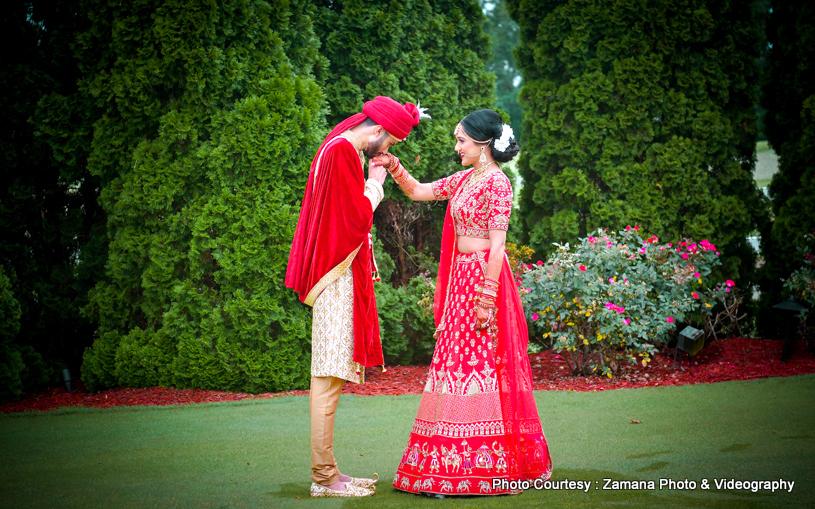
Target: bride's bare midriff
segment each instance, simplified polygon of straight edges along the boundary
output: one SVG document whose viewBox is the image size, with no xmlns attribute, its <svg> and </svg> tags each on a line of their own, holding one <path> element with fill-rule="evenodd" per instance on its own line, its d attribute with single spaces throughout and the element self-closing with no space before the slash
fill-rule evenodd
<svg viewBox="0 0 815 509">
<path fill-rule="evenodd" d="M 485 239 L 465 236 L 457 236 L 457 247 L 459 252 L 465 254 L 490 249 L 491 243 L 489 239 Z"/>
</svg>

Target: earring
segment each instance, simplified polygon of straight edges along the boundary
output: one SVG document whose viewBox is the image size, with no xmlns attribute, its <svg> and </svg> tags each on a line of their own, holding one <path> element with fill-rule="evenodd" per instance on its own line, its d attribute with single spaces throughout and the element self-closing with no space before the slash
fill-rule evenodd
<svg viewBox="0 0 815 509">
<path fill-rule="evenodd" d="M 486 165 L 487 161 L 485 152 L 485 148 L 482 144 L 481 151 L 481 153 L 479 158 L 479 162 L 482 166 Z"/>
</svg>

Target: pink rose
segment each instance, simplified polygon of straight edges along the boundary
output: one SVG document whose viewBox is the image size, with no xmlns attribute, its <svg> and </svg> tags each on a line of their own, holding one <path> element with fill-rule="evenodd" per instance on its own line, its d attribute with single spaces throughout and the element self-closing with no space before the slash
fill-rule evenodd
<svg viewBox="0 0 815 509">
<path fill-rule="evenodd" d="M 585 266 L 581 264 L 578 268 L 580 269 L 578 270 L 585 272 L 587 270 Z"/>
<path fill-rule="evenodd" d="M 536 321 L 539 317 L 538 313 L 534 313 L 531 318 L 532 318 L 533 321 Z"/>
<path fill-rule="evenodd" d="M 623 320 L 626 325 L 630 324 L 630 319 L 628 318 L 626 318 Z"/>
<path fill-rule="evenodd" d="M 694 277 L 698 279 L 699 278 L 701 278 L 701 274 L 699 272 L 695 272 L 694 275 Z"/>
<path fill-rule="evenodd" d="M 730 288 L 734 287 L 735 285 L 734 281 L 730 280 L 726 280 L 725 285 Z"/>
<path fill-rule="evenodd" d="M 668 323 L 674 323 L 674 321 L 673 317 L 667 317 L 667 319 L 666 319 Z"/>
<path fill-rule="evenodd" d="M 692 293 L 693 298 L 697 299 L 699 298 L 699 294 L 695 292 Z"/>
</svg>

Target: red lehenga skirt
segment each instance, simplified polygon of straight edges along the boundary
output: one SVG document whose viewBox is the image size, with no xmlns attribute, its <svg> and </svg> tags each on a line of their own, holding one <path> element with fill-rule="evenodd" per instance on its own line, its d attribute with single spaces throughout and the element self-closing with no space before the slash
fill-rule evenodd
<svg viewBox="0 0 815 509">
<path fill-rule="evenodd" d="M 483 281 L 489 250 L 466 254 L 454 253 L 442 314 L 437 331 L 437 343 L 417 415 L 393 484 L 398 489 L 411 492 L 464 495 L 495 495 L 519 491 L 495 480 L 517 481 L 551 477 L 552 465 L 532 393 L 532 382 L 527 350 L 528 337 L 519 296 L 506 259 L 502 272 L 496 319 L 497 330 L 476 329 L 474 298 Z"/>
</svg>

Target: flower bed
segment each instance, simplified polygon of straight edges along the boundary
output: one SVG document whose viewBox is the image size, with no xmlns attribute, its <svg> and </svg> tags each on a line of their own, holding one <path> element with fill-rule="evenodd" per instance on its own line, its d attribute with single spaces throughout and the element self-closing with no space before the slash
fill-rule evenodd
<svg viewBox="0 0 815 509">
<path fill-rule="evenodd" d="M 786 365 L 780 361 L 783 340 L 729 339 L 713 342 L 696 356 L 690 369 L 685 359 L 686 371 L 671 369 L 672 351 L 667 355 L 657 354 L 645 368 L 640 364 L 633 366 L 623 375 L 611 379 L 593 376 L 581 377 L 572 376 L 562 355 L 551 351 L 530 355 L 535 390 L 562 390 L 589 391 L 729 381 L 815 373 L 815 355 L 809 352 L 802 341 L 798 341 Z M 254 395 L 244 393 L 166 388 L 132 389 L 113 389 L 91 394 L 81 384 L 70 395 L 60 387 L 27 396 L 20 401 L 0 404 L 0 413 L 55 410 L 64 407 L 94 407 L 101 408 L 131 406 L 175 405 L 271 398 L 293 395 L 304 396 L 309 393 L 305 390 Z M 344 393 L 364 396 L 420 394 L 423 390 L 429 366 L 388 367 L 387 374 L 376 368 L 368 370 L 366 383 L 362 385 L 346 383 Z"/>
<path fill-rule="evenodd" d="M 680 322 L 705 322 L 704 317 L 736 284 L 729 280 L 713 288 L 706 280 L 715 266 L 721 263 L 715 247 L 705 239 L 697 243 L 688 238 L 675 245 L 671 243 L 660 244 L 657 237 L 642 238 L 636 225 L 618 233 L 600 230 L 579 241 L 574 247 L 563 243 L 546 262 L 540 262 L 524 271 L 519 282 L 526 310 L 532 325 L 530 330 L 532 338 L 547 341 L 563 353 L 572 375 L 600 374 L 611 377 L 623 371 L 622 363 L 649 363 L 659 347 L 670 340 Z"/>
</svg>

